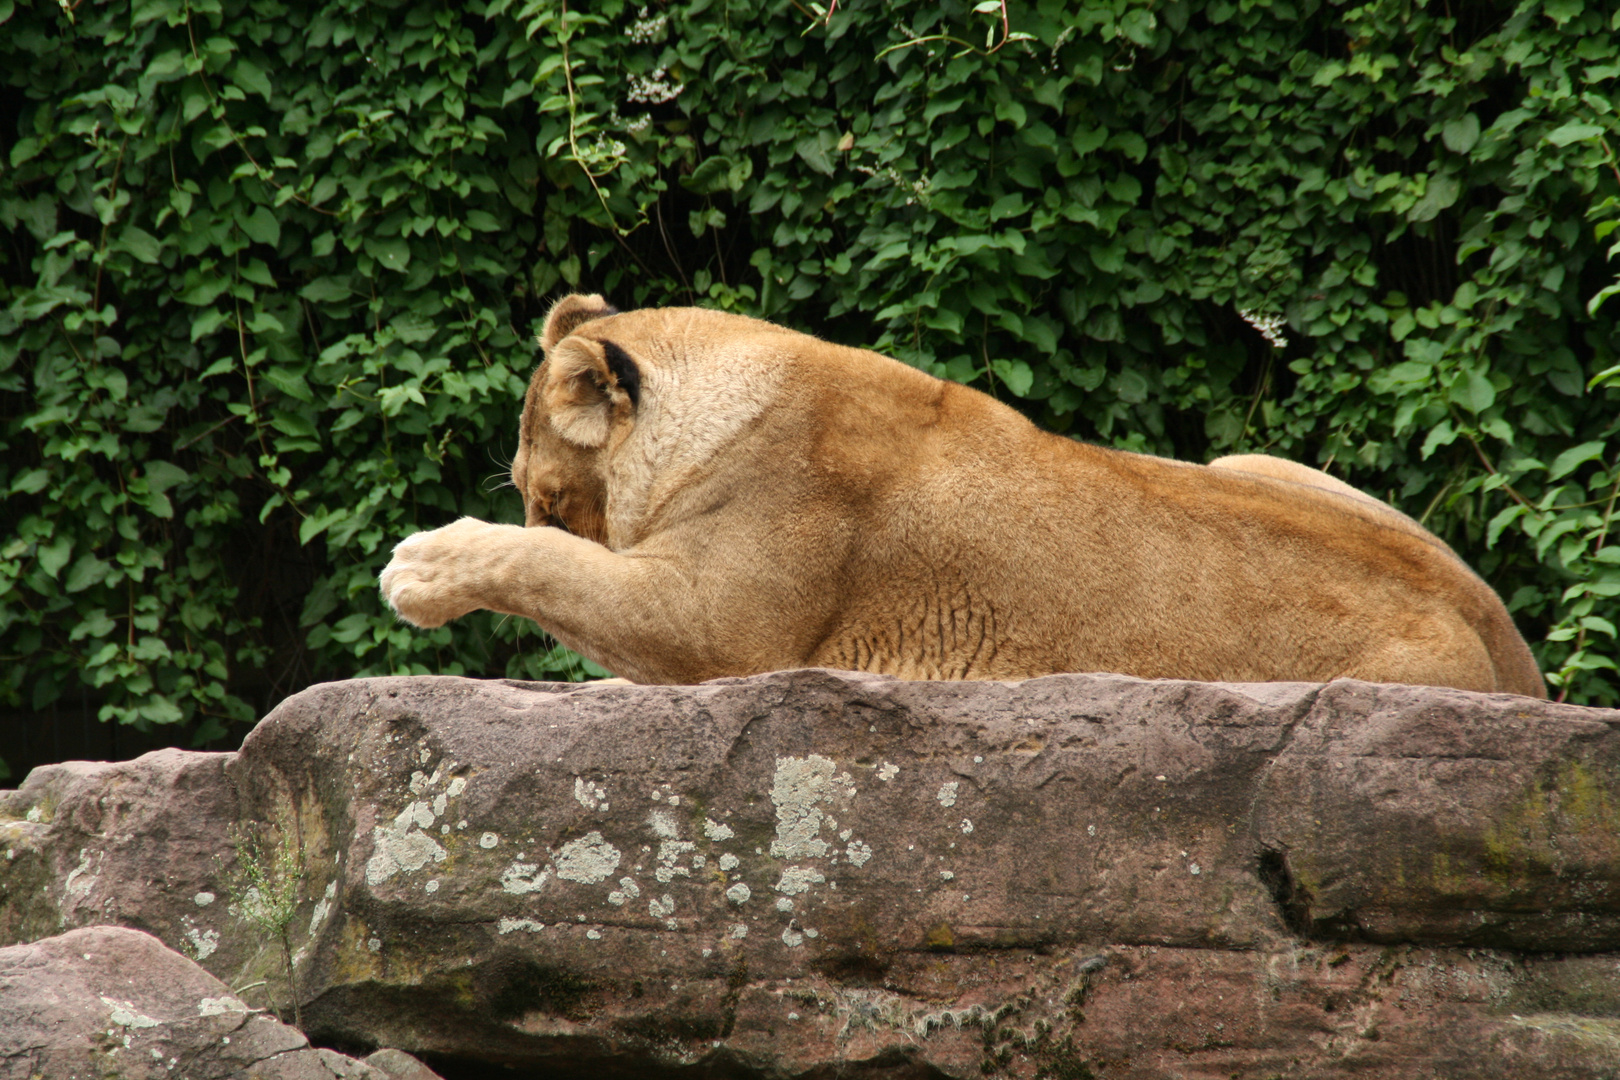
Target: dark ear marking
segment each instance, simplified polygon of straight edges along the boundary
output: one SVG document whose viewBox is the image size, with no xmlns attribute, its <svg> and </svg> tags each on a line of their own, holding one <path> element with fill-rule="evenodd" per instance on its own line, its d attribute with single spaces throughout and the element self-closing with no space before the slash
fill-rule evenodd
<svg viewBox="0 0 1620 1080">
<path fill-rule="evenodd" d="M 640 373 L 635 361 L 619 345 L 606 340 L 600 342 L 603 348 L 608 367 L 620 386 L 628 396 L 633 407 L 639 407 L 640 387 Z"/>
</svg>

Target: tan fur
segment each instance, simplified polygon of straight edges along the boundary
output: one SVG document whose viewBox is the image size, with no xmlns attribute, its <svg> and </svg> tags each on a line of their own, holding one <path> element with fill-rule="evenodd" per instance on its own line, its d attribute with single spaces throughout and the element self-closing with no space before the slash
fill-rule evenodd
<svg viewBox="0 0 1620 1080">
<path fill-rule="evenodd" d="M 685 683 L 807 665 L 857 669 L 913 678 L 1016 679 L 1069 670 L 1228 681 L 1368 679 L 1546 696 L 1542 678 L 1498 597 L 1441 542 L 1400 512 L 1312 468 L 1254 454 L 1224 459 L 1209 467 L 1102 449 L 1046 433 L 992 398 L 888 359 L 741 317 L 694 308 L 616 312 L 595 296 L 561 300 L 541 336 L 547 353 L 526 395 L 513 479 L 525 497 L 527 528 L 464 520 L 401 542 L 381 581 L 386 598 L 407 621 L 433 627 L 479 607 L 529 617 L 582 654 L 637 682 Z M 615 375 L 612 347 L 634 362 L 626 380 Z"/>
</svg>

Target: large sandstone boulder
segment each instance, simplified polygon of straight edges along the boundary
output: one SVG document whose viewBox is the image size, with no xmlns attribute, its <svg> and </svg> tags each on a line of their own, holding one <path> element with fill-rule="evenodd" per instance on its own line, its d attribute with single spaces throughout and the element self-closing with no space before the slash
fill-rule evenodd
<svg viewBox="0 0 1620 1080">
<path fill-rule="evenodd" d="M 435 1080 L 435 1075 L 401 1051 L 381 1051 L 374 1062 L 358 1061 L 328 1049 L 313 1049 L 303 1034 L 246 1005 L 219 980 L 145 933 L 118 927 L 98 926 L 0 950 L 0 1078 L 23 1080 L 67 1080 L 71 1077 L 117 1077 L 121 1080 L 238 1080 Z"/>
<path fill-rule="evenodd" d="M 285 928 L 307 1029 L 342 1046 L 386 1045 L 470 1062 L 633 1073 L 692 1067 L 730 1075 L 1311 1076 L 1607 1076 L 1620 1047 L 1620 714 L 1510 697 L 1350 682 L 1232 686 L 1072 675 L 1012 684 L 917 683 L 804 670 L 682 688 L 504 683 L 441 678 L 363 680 L 315 687 L 278 707 L 233 756 L 167 751 L 120 765 L 49 766 L 0 799 L 0 931 L 19 941 L 103 921 L 149 930 L 236 986 L 262 981 L 265 1006 L 291 996 L 280 937 L 253 918 L 279 888 L 293 901 Z M 302 876 L 274 874 L 275 851 L 294 854 Z M 259 894 L 244 892 L 244 861 L 260 867 Z"/>
</svg>

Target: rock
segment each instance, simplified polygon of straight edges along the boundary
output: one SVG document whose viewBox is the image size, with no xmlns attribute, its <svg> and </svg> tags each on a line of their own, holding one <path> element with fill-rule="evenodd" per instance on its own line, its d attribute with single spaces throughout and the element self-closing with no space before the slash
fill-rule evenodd
<svg viewBox="0 0 1620 1080">
<path fill-rule="evenodd" d="M 212 943 L 203 963 L 238 986 L 263 979 L 272 1005 L 288 993 L 278 938 L 248 917 L 278 888 L 272 872 L 256 900 L 243 894 L 246 844 L 302 858 L 287 925 L 308 1029 L 322 1042 L 387 1046 L 497 1065 L 639 1072 L 690 1067 L 783 1077 L 849 1066 L 894 1075 L 1417 1075 L 1606 1076 L 1620 1037 L 1615 951 L 1620 942 L 1620 714 L 1512 697 L 1361 683 L 1224 685 L 1073 675 L 1009 684 L 915 682 L 802 670 L 687 687 L 593 687 L 437 678 L 359 680 L 314 687 L 279 706 L 232 756 L 165 752 L 119 766 L 52 766 L 0 798 L 0 929 L 15 935 L 103 920 L 148 928 L 173 944 Z"/>
<path fill-rule="evenodd" d="M 0 846 L 4 846 L 7 870 L 0 874 L 0 942 L 32 940 L 68 927 L 105 923 L 125 925 L 151 932 L 197 960 L 207 960 L 220 945 L 218 932 L 207 929 L 207 906 L 215 901 L 222 842 L 237 821 L 237 799 L 222 769 L 235 755 L 164 749 L 124 763 L 69 762 L 33 769 L 18 792 L 0 792 Z M 49 843 L 36 847 L 33 838 L 49 836 Z M 49 892 L 50 905 L 36 903 Z"/>
<path fill-rule="evenodd" d="M 1604 709 L 1550 711 L 1518 705 L 1526 699 L 1339 681 L 1330 685 L 1257 786 L 1253 830 L 1287 918 L 1302 933 L 1388 942 L 1414 941 L 1576 951 L 1620 948 L 1620 760 L 1620 713 Z"/>
<path fill-rule="evenodd" d="M 219 981 L 148 934 L 120 927 L 98 926 L 0 950 L 0 1078 L 59 1080 L 89 1076 L 198 1080 L 249 1077 L 265 1080 L 428 1080 L 436 1075 L 397 1050 L 372 1055 L 394 1065 L 393 1071 L 310 1046 L 304 1035 L 249 1007 Z"/>
<path fill-rule="evenodd" d="M 400 1050 L 391 1048 L 375 1051 L 364 1059 L 365 1064 L 383 1073 L 391 1080 L 438 1080 L 438 1076 L 414 1057 Z"/>
</svg>

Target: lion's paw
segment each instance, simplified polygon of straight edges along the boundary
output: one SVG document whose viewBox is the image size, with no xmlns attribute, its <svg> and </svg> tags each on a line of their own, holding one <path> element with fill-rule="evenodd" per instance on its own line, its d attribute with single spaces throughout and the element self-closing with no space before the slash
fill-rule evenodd
<svg viewBox="0 0 1620 1080">
<path fill-rule="evenodd" d="M 433 628 L 483 606 L 479 600 L 479 571 L 487 552 L 488 533 L 501 527 L 464 517 L 451 525 L 410 536 L 396 546 L 390 562 L 378 581 L 385 600 L 401 619 L 423 628 Z"/>
</svg>

